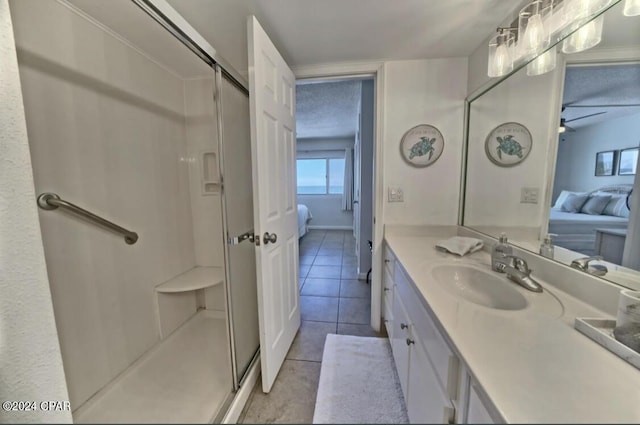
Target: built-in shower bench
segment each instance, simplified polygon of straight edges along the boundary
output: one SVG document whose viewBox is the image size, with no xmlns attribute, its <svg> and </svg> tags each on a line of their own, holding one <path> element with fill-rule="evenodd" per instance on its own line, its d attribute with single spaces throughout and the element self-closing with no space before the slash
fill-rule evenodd
<svg viewBox="0 0 640 425">
<path fill-rule="evenodd" d="M 225 317 L 226 300 L 223 286 L 224 278 L 224 267 L 212 267 L 196 266 L 156 286 L 155 291 L 157 302 L 157 313 L 160 338 L 164 338 L 184 323 L 198 311 L 204 309 L 216 314 L 221 318 Z"/>
<path fill-rule="evenodd" d="M 158 293 L 173 293 L 191 291 L 202 289 L 222 284 L 224 280 L 224 269 L 221 267 L 207 267 L 197 266 L 159 285 L 155 288 Z"/>
</svg>

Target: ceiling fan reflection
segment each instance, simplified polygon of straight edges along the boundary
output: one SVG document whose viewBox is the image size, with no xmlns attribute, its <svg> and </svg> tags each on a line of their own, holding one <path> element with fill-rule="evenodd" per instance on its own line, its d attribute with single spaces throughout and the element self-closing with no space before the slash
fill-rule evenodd
<svg viewBox="0 0 640 425">
<path fill-rule="evenodd" d="M 559 133 L 562 133 L 566 131 L 569 132 L 575 132 L 576 130 L 570 126 L 566 125 L 566 123 L 586 118 L 603 114 L 607 112 L 608 111 L 604 111 L 600 112 L 589 114 L 575 118 L 567 120 L 565 118 L 561 118 L 560 123 L 559 129 Z M 564 106 L 563 109 L 564 111 Z"/>
</svg>

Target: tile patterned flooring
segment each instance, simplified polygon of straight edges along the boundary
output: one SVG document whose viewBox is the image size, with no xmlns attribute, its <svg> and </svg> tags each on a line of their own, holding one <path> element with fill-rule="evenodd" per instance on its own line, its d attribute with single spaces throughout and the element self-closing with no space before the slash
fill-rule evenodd
<svg viewBox="0 0 640 425">
<path fill-rule="evenodd" d="M 351 231 L 334 231 L 312 230 L 300 239 L 300 281 L 301 327 L 287 355 L 286 359 L 270 393 L 264 394 L 258 381 L 240 417 L 239 423 L 308 423 L 312 422 L 325 338 L 330 333 L 366 336 L 387 336 L 375 332 L 370 327 L 370 284 L 357 280 L 355 241 Z"/>
</svg>

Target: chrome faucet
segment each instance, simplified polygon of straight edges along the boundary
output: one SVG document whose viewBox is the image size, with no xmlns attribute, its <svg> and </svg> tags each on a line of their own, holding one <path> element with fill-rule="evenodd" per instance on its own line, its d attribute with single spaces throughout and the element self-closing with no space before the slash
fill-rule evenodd
<svg viewBox="0 0 640 425">
<path fill-rule="evenodd" d="M 590 265 L 589 263 L 592 261 L 596 261 L 603 260 L 603 256 L 593 256 L 589 257 L 584 257 L 576 259 L 571 262 L 571 267 L 593 275 L 598 276 L 604 276 L 608 271 L 607 267 L 603 265 L 599 264 Z"/>
<path fill-rule="evenodd" d="M 523 258 L 512 255 L 505 255 L 501 253 L 494 253 L 492 256 L 492 269 L 495 271 L 506 274 L 508 278 L 526 289 L 535 292 L 542 292 L 542 288 L 540 284 L 533 279 L 530 275 L 531 271 Z"/>
</svg>

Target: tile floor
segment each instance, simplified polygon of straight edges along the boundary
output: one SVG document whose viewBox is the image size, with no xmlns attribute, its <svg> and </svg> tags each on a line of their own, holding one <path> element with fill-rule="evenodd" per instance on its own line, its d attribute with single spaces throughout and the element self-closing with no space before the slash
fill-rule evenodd
<svg viewBox="0 0 640 425">
<path fill-rule="evenodd" d="M 312 422 L 325 338 L 327 334 L 332 333 L 366 336 L 386 336 L 375 332 L 370 327 L 370 284 L 357 280 L 355 249 L 355 240 L 351 231 L 334 231 L 312 230 L 300 239 L 300 296 L 302 324 L 270 393 L 264 394 L 258 381 L 240 417 L 239 423 L 308 423 Z"/>
</svg>

